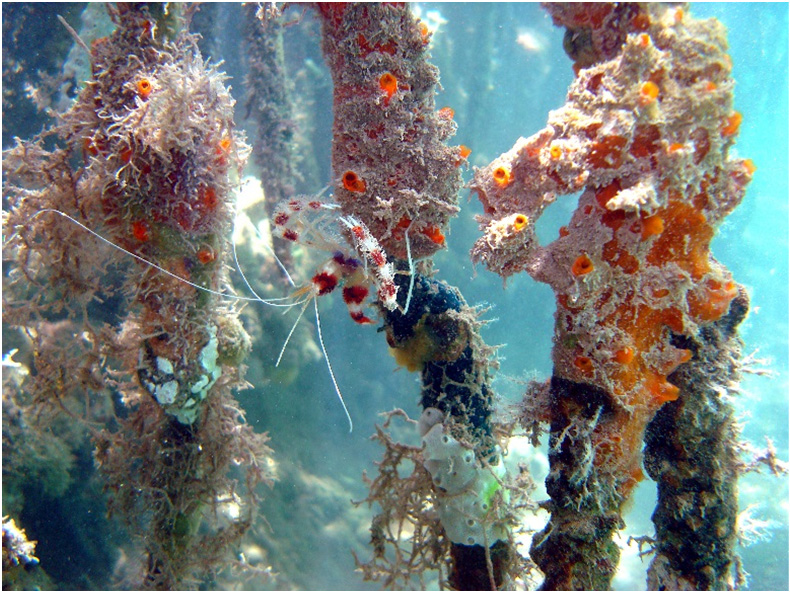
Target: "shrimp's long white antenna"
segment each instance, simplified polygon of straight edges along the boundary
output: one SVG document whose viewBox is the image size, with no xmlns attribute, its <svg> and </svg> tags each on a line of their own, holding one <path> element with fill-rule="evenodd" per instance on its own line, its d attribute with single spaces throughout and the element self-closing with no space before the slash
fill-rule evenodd
<svg viewBox="0 0 790 592">
<path fill-rule="evenodd" d="M 236 223 L 234 222 L 233 234 L 231 238 L 234 261 L 236 268 L 250 292 L 260 300 L 262 299 L 253 288 L 250 283 L 247 279 L 241 267 L 239 262 L 237 253 L 236 236 Z M 234 218 L 238 221 L 238 215 Z"/>
<path fill-rule="evenodd" d="M 408 235 L 408 227 L 404 233 L 405 243 L 406 247 L 410 278 L 408 291 L 403 314 L 409 313 L 408 312 L 412 296 L 415 278 L 415 272 L 414 265 L 411 254 L 410 241 Z"/>
<path fill-rule="evenodd" d="M 260 302 L 274 306 L 283 306 L 290 307 L 294 305 L 290 304 L 284 304 L 262 299 L 253 291 L 255 298 L 240 296 L 217 291 L 195 283 L 167 270 L 156 264 L 114 243 L 69 215 L 56 209 L 46 208 L 38 211 L 31 218 L 31 220 L 44 213 L 55 213 L 69 220 L 90 234 L 112 247 L 169 276 L 185 283 L 199 290 L 215 295 L 240 301 L 247 301 Z"/>
<path fill-rule="evenodd" d="M 296 285 L 287 269 L 276 254 L 275 250 L 266 242 L 263 236 L 258 227 L 253 225 L 259 238 L 265 246 L 269 251 L 292 287 L 296 287 Z"/>
<path fill-rule="evenodd" d="M 353 423 L 336 380 L 323 340 L 318 307 L 317 299 L 314 299 L 314 304 L 317 330 L 319 341 L 329 372 L 332 381 L 337 395 L 340 401 L 349 423 L 349 433 L 353 432 Z"/>
<path fill-rule="evenodd" d="M 278 265 L 285 275 L 288 281 L 292 287 L 296 287 L 296 285 L 287 269 L 276 254 L 273 248 L 266 246 L 269 248 L 273 257 Z"/>
<path fill-rule="evenodd" d="M 287 298 L 264 299 L 258 295 L 251 285 L 243 271 L 238 260 L 237 249 L 235 238 L 235 223 L 234 225 L 234 232 L 231 240 L 235 265 L 237 270 L 250 292 L 262 303 L 274 306 L 284 306 L 289 308 L 295 305 L 295 303 L 282 304 L 276 301 L 289 299 Z M 281 268 L 284 268 L 272 250 L 275 259 Z M 287 271 L 285 271 L 292 286 L 294 285 Z"/>
<path fill-rule="evenodd" d="M 281 361 L 288 344 L 293 334 L 309 303 L 309 298 L 304 301 L 304 303 L 299 314 L 296 319 L 283 345 L 280 353 L 277 360 L 275 367 L 278 367 Z"/>
</svg>

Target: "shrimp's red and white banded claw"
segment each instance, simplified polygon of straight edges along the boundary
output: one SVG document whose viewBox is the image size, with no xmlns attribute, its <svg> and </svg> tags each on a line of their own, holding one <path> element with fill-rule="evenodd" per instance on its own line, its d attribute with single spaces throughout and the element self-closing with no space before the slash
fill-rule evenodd
<svg viewBox="0 0 790 592">
<path fill-rule="evenodd" d="M 342 284 L 343 299 L 349 310 L 349 314 L 354 321 L 360 324 L 370 324 L 375 322 L 364 314 L 363 309 L 364 303 L 370 293 L 368 277 L 363 270 L 360 261 L 337 250 L 331 259 L 327 261 L 311 279 L 311 283 L 296 291 L 292 296 L 298 300 L 303 296 L 308 295 L 306 299 L 326 295 Z"/>
<path fill-rule="evenodd" d="M 398 289 L 394 281 L 394 266 L 387 261 L 386 253 L 364 223 L 352 216 L 337 216 L 338 205 L 313 198 L 298 197 L 281 203 L 277 208 L 273 217 L 276 235 L 289 241 L 335 253 L 333 260 L 339 264 L 333 269 L 323 271 L 330 276 L 335 275 L 338 283 L 344 278 L 346 285 L 359 286 L 344 300 L 349 307 L 352 318 L 358 322 L 371 322 L 361 311 L 362 300 L 358 297 L 368 280 L 375 285 L 379 300 L 389 310 L 394 310 L 398 307 L 396 299 Z M 343 255 L 345 242 L 335 229 L 337 219 L 349 229 L 356 251 L 364 261 L 364 270 L 360 273 L 350 263 L 358 260 Z M 319 296 L 332 290 L 318 291 Z M 310 287 L 304 287 L 302 294 Z M 351 281 L 352 273 L 356 277 Z"/>
<path fill-rule="evenodd" d="M 278 204 L 272 219 L 276 235 L 290 242 L 297 242 L 303 245 L 331 252 L 339 249 L 342 240 L 332 228 L 335 217 L 331 212 L 340 208 L 337 204 L 325 202 L 317 199 L 304 197 L 297 197 Z"/>
<path fill-rule="evenodd" d="M 398 308 L 397 299 L 398 288 L 394 281 L 394 267 L 392 263 L 388 262 L 386 254 L 375 237 L 373 237 L 366 225 L 361 221 L 352 216 L 338 218 L 349 229 L 357 251 L 364 257 L 366 262 L 372 269 L 374 282 L 377 287 L 377 294 L 383 306 L 392 311 Z"/>
<path fill-rule="evenodd" d="M 342 251 L 336 251 L 332 258 L 325 262 L 307 285 L 295 291 L 292 295 L 293 300 L 292 305 L 302 304 L 301 310 L 284 343 L 276 364 L 278 366 L 293 333 L 311 300 L 314 304 L 316 325 L 320 345 L 336 392 L 349 422 L 350 432 L 353 428 L 353 423 L 336 380 L 323 340 L 317 300 L 319 296 L 326 295 L 342 285 L 343 297 L 352 319 L 359 324 L 369 324 L 375 322 L 364 314 L 363 305 L 369 293 L 367 274 L 363 271 L 361 262 L 355 258 L 346 256 Z"/>
<path fill-rule="evenodd" d="M 343 299 L 347 306 L 352 320 L 359 324 L 372 324 L 375 322 L 363 313 L 363 305 L 369 293 L 368 287 L 363 283 L 343 286 Z"/>
</svg>

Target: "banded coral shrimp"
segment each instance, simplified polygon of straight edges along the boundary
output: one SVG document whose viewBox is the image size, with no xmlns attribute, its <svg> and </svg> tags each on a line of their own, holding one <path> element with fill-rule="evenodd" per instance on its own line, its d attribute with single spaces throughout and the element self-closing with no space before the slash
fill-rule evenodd
<svg viewBox="0 0 790 592">
<path fill-rule="evenodd" d="M 274 230 L 285 239 L 309 248 L 331 253 L 330 257 L 323 262 L 309 281 L 298 287 L 286 268 L 271 250 L 272 255 L 294 290 L 290 295 L 278 298 L 267 298 L 259 295 L 240 266 L 235 238 L 231 241 L 235 268 L 252 296 L 244 296 L 206 287 L 165 268 L 118 244 L 66 213 L 52 208 L 45 208 L 36 212 L 30 219 L 47 214 L 57 214 L 109 246 L 174 279 L 197 290 L 229 300 L 241 302 L 258 302 L 267 306 L 284 308 L 286 312 L 298 307 L 299 312 L 280 351 L 275 367 L 279 366 L 288 345 L 308 306 L 313 303 L 318 341 L 334 388 L 349 424 L 349 432 L 353 431 L 353 422 L 335 375 L 323 337 L 318 302 L 318 298 L 341 288 L 343 300 L 352 319 L 359 324 L 366 325 L 375 323 L 365 312 L 365 304 L 374 289 L 381 306 L 390 311 L 399 310 L 406 312 L 396 301 L 398 290 L 394 280 L 395 272 L 385 253 L 364 223 L 351 216 L 339 216 L 337 204 L 314 197 L 299 197 L 280 204 L 271 221 Z M 352 248 L 344 237 L 344 231 L 351 238 Z"/>
</svg>

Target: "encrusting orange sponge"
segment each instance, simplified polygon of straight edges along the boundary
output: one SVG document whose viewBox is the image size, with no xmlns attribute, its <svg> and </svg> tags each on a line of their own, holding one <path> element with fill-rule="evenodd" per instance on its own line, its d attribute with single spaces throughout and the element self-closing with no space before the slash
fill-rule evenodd
<svg viewBox="0 0 790 592">
<path fill-rule="evenodd" d="M 574 276 L 580 276 L 585 275 L 593 271 L 594 267 L 592 262 L 586 254 L 583 254 L 576 259 L 572 265 L 571 270 Z"/>
<path fill-rule="evenodd" d="M 385 94 L 385 105 L 388 105 L 391 98 L 398 91 L 398 82 L 396 77 L 391 72 L 385 72 L 379 79 L 379 87 Z"/>
<path fill-rule="evenodd" d="M 503 188 L 510 184 L 512 176 L 509 168 L 501 166 L 493 171 L 493 178 L 495 182 L 499 187 Z"/>
<path fill-rule="evenodd" d="M 356 173 L 352 171 L 347 171 L 342 178 L 342 182 L 345 189 L 351 192 L 360 193 L 364 193 L 366 190 L 366 184 L 364 180 L 358 177 Z"/>
<path fill-rule="evenodd" d="M 607 455 L 595 461 L 613 478 L 619 493 L 626 496 L 639 466 L 644 428 L 661 406 L 683 395 L 668 377 L 681 364 L 690 363 L 691 352 L 674 346 L 675 336 L 694 337 L 699 328 L 726 315 L 739 289 L 725 269 L 710 256 L 710 243 L 721 220 L 739 203 L 755 170 L 753 162 L 730 157 L 727 151 L 742 122 L 742 115 L 733 109 L 728 56 L 717 49 L 690 65 L 687 59 L 690 36 L 699 36 L 711 47 L 722 48 L 721 29 L 698 23 L 692 35 L 690 17 L 681 17 L 682 26 L 665 35 L 669 19 L 654 18 L 664 9 L 646 9 L 634 24 L 617 60 L 599 54 L 590 66 L 579 66 L 565 106 L 551 113 L 546 127 L 477 171 L 471 185 L 484 207 L 480 220 L 485 233 L 475 244 L 471 257 L 504 277 L 525 270 L 535 279 L 551 286 L 558 300 L 553 355 L 555 376 L 608 394 L 614 418 L 604 418 L 592 438 L 594 446 L 606 443 Z M 519 212 L 534 226 L 558 196 L 581 193 L 572 219 L 559 229 L 559 239 L 546 244 L 519 230 L 512 217 Z M 582 5 L 552 5 L 550 12 L 575 23 L 573 15 L 591 16 Z"/>
<path fill-rule="evenodd" d="M 147 99 L 151 93 L 153 89 L 151 82 L 147 78 L 143 78 L 137 81 L 136 87 L 138 94 L 142 99 Z"/>
</svg>

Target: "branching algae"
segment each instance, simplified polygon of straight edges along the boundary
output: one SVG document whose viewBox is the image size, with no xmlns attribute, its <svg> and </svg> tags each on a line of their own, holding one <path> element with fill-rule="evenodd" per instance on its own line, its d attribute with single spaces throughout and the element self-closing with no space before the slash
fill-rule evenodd
<svg viewBox="0 0 790 592">
<path fill-rule="evenodd" d="M 339 291 L 354 322 L 379 328 L 396 363 L 421 376 L 420 415 L 391 410 L 374 437 L 385 450 L 362 504 L 377 507 L 370 529 L 371 556 L 353 555 L 361 577 L 393 589 L 432 584 L 455 589 L 507 589 L 544 579 L 542 589 L 605 589 L 611 586 L 621 552 L 614 539 L 633 489 L 647 475 L 659 484 L 648 586 L 654 589 L 726 589 L 742 583 L 737 554 L 737 477 L 754 465 L 744 461 L 732 407 L 727 400 L 743 367 L 737 329 L 750 308 L 746 292 L 709 252 L 714 231 L 739 203 L 756 169 L 752 161 L 729 156 L 743 117 L 734 108 L 724 28 L 716 20 L 696 21 L 683 6 L 644 4 L 548 4 L 544 6 L 564 35 L 575 73 L 565 106 L 549 115 L 547 127 L 475 172 L 470 186 L 484 207 L 471 259 L 505 278 L 522 271 L 552 287 L 556 297 L 552 378 L 530 384 L 515 423 L 495 416 L 495 349 L 481 339 L 482 312 L 436 275 L 432 257 L 445 247 L 470 149 L 447 144 L 457 129 L 452 108 L 435 108 L 438 69 L 427 61 L 432 32 L 405 4 L 318 3 L 311 7 L 320 26 L 321 46 L 334 83 L 330 196 L 298 195 L 299 121 L 283 58 L 283 15 L 274 4 L 244 7 L 248 115 L 254 122 L 255 161 L 266 193 L 265 212 L 282 268 L 291 266 L 293 245 L 321 253 L 323 259 L 285 299 L 233 296 L 226 264 L 239 261 L 230 238 L 234 220 L 233 196 L 250 150 L 234 123 L 234 100 L 222 74 L 202 57 L 189 26 L 194 9 L 120 3 L 107 8 L 114 32 L 79 47 L 90 57 L 90 77 L 68 110 L 33 140 L 19 140 L 4 153 L 4 323 L 23 332 L 31 371 L 7 355 L 3 394 L 4 475 L 23 473 L 18 451 L 27 446 L 55 495 L 67 491 L 75 450 L 58 450 L 58 438 L 90 438 L 110 509 L 140 540 L 146 554 L 132 586 L 160 589 L 216 586 L 222 567 L 251 568 L 237 549 L 255 519 L 259 483 L 273 483 L 267 435 L 253 433 L 231 391 L 245 387 L 243 362 L 252 345 L 232 303 L 243 299 L 303 312 L 314 304 L 317 333 L 337 394 L 346 407 L 326 353 L 318 313 L 318 298 Z M 528 471 L 505 469 L 508 442 L 519 429 L 539 437 L 541 424 L 549 425 L 548 523 L 540 533 L 528 533 L 523 513 L 536 510 Z M 539 244 L 535 223 L 557 196 L 581 192 L 577 210 L 552 243 Z M 23 532 L 4 519 L 4 586 L 23 585 L 10 568 L 37 561 Z M 759 461 L 778 474 L 787 470 L 771 449 Z M 393 436 L 404 422 L 420 444 L 403 444 Z M 518 547 L 521 534 L 533 534 L 529 557 Z M 7 499 L 20 506 L 22 494 L 13 486 Z M 56 425 L 56 417 L 76 419 L 73 426 Z"/>
</svg>

